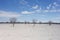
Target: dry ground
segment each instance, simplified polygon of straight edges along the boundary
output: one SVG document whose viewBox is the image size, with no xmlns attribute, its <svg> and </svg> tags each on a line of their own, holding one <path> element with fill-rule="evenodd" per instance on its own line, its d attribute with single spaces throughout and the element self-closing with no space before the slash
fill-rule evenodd
<svg viewBox="0 0 60 40">
<path fill-rule="evenodd" d="M 60 25 L 53 25 L 53 24 L 49 26 L 48 24 L 35 24 L 37 25 L 29 24 L 15 24 L 14 28 L 12 24 L 0 24 L 0 40 L 60 40 Z"/>
</svg>

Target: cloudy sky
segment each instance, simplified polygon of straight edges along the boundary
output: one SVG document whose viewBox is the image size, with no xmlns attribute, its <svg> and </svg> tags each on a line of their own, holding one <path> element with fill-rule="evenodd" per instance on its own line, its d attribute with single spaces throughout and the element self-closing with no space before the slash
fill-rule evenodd
<svg viewBox="0 0 60 40">
<path fill-rule="evenodd" d="M 60 22 L 60 0 L 0 0 L 0 21 L 9 21 L 9 17 L 10 18 L 16 17 L 17 19 L 17 21 L 32 21 L 34 19 L 38 21 L 47 22 L 47 21 Z"/>
</svg>

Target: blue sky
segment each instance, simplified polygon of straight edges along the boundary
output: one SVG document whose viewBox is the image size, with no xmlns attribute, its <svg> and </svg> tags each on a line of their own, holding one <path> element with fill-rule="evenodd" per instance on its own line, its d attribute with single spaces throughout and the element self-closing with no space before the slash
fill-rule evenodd
<svg viewBox="0 0 60 40">
<path fill-rule="evenodd" d="M 38 21 L 46 22 L 51 21 L 56 22 L 60 22 L 60 0 L 0 0 L 0 21 L 9 21 L 10 18 L 16 17 L 17 19 L 17 21 L 32 21 L 34 19 Z"/>
</svg>

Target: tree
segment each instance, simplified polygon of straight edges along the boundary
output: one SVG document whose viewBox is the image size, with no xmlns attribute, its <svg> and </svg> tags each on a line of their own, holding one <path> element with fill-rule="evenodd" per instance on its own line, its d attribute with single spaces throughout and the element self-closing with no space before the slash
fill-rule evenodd
<svg viewBox="0 0 60 40">
<path fill-rule="evenodd" d="M 53 22 L 49 21 L 49 25 L 53 24 L 51 23 Z"/>
<path fill-rule="evenodd" d="M 24 23 L 26 24 L 28 22 L 25 21 Z"/>
<path fill-rule="evenodd" d="M 40 22 L 39 20 L 39 24 L 42 24 L 41 20 Z"/>
<path fill-rule="evenodd" d="M 32 26 L 35 26 L 37 20 L 33 19 L 33 23 L 34 25 Z"/>
<path fill-rule="evenodd" d="M 17 19 L 14 17 L 9 19 L 11 21 L 9 22 L 13 24 L 13 28 L 14 27 L 14 23 L 15 24 Z"/>
</svg>

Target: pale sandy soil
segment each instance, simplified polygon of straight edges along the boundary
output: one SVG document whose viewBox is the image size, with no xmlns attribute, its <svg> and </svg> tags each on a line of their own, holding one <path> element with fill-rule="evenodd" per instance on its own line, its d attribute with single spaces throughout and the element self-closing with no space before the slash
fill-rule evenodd
<svg viewBox="0 0 60 40">
<path fill-rule="evenodd" d="M 0 40 L 60 40 L 60 25 L 53 25 L 49 26 L 48 24 L 36 24 L 35 26 L 32 24 L 15 24 L 14 28 L 12 24 L 0 24 Z"/>
</svg>

